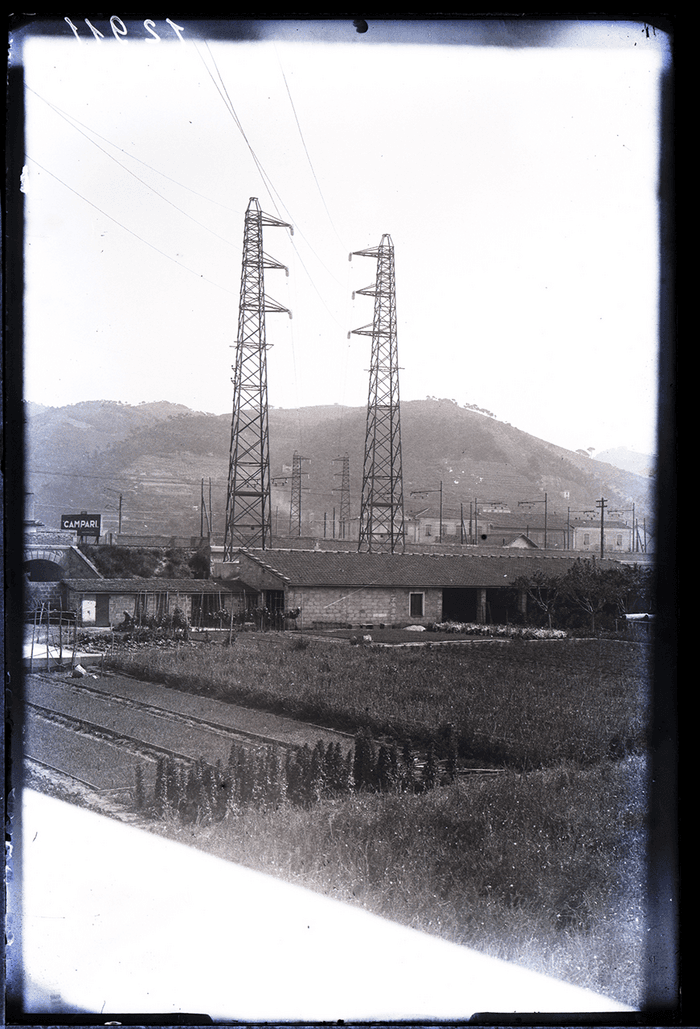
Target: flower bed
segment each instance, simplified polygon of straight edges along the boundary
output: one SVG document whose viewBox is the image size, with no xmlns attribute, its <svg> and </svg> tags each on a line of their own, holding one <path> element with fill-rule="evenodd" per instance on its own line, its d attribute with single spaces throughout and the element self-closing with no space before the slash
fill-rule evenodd
<svg viewBox="0 0 700 1029">
<path fill-rule="evenodd" d="M 569 635 L 565 630 L 507 625 L 486 625 L 475 623 L 462 623 L 450 621 L 438 623 L 433 623 L 428 626 L 429 632 L 435 632 L 473 636 L 525 639 L 564 639 Z"/>
</svg>

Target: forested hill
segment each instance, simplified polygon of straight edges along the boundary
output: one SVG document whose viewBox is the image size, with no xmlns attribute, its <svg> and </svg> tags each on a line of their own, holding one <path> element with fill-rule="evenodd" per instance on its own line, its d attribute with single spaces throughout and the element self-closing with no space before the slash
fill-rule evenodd
<svg viewBox="0 0 700 1029">
<path fill-rule="evenodd" d="M 208 510 L 211 479 L 211 507 L 214 533 L 223 532 L 230 437 L 230 416 L 199 413 L 165 402 L 134 406 L 111 402 L 88 402 L 61 408 L 35 408 L 27 404 L 27 490 L 34 494 L 34 516 L 48 526 L 58 526 L 60 514 L 83 511 L 103 513 L 103 528 L 116 530 L 119 493 L 122 497 L 123 531 L 187 535 L 200 533 L 202 480 Z M 653 480 L 535 438 L 474 407 L 460 407 L 455 401 L 430 399 L 401 403 L 401 431 L 404 494 L 406 513 L 436 503 L 441 482 L 445 509 L 459 509 L 460 504 L 499 502 L 517 511 L 519 501 L 548 498 L 549 517 L 566 519 L 567 513 L 593 509 L 597 499 L 604 495 L 612 508 L 636 510 L 637 518 L 652 521 Z M 325 516 L 329 536 L 334 507 L 338 518 L 343 454 L 349 457 L 352 518 L 359 515 L 366 409 L 335 406 L 269 410 L 271 472 L 273 479 L 273 526 L 281 536 L 288 531 L 292 458 L 295 451 L 302 457 L 302 507 L 305 528 L 322 536 Z"/>
</svg>

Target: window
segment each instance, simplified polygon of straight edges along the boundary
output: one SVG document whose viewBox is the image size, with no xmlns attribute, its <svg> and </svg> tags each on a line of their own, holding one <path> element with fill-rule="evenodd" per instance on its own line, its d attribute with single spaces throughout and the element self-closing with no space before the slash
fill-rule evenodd
<svg viewBox="0 0 700 1029">
<path fill-rule="evenodd" d="M 422 618 L 424 615 L 424 593 L 409 593 L 409 612 L 411 618 Z"/>
</svg>

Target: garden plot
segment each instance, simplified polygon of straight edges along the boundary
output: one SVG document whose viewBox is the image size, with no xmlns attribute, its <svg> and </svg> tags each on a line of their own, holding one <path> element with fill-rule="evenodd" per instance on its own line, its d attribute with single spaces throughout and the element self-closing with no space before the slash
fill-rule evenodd
<svg viewBox="0 0 700 1029">
<path fill-rule="evenodd" d="M 136 754 L 123 746 L 82 734 L 32 713 L 26 720 L 23 734 L 25 759 L 37 762 L 57 772 L 66 774 L 93 789 L 100 791 L 130 789 L 133 785 Z M 153 781 L 155 776 L 155 763 L 141 758 L 144 762 L 144 776 L 147 781 Z"/>
</svg>

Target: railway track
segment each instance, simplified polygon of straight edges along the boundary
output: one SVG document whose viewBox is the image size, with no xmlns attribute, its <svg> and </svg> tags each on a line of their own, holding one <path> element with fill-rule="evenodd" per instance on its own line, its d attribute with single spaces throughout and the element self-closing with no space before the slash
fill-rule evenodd
<svg viewBox="0 0 700 1029">
<path fill-rule="evenodd" d="M 147 783 L 154 779 L 156 763 L 163 756 L 188 765 L 203 758 L 208 764 L 226 763 L 234 743 L 254 750 L 273 745 L 286 752 L 319 739 L 339 741 L 349 748 L 354 741 L 351 736 L 257 711 L 250 711 L 121 676 L 112 676 L 88 682 L 41 672 L 25 680 L 24 757 L 99 791 L 133 787 L 135 765 L 141 763 Z"/>
<path fill-rule="evenodd" d="M 67 675 L 39 673 L 26 677 L 23 734 L 23 756 L 47 771 L 71 778 L 78 784 L 100 793 L 134 788 L 136 766 L 140 764 L 145 787 L 153 787 L 158 759 L 169 758 L 181 765 L 190 765 L 202 759 L 209 764 L 226 766 L 233 744 L 255 751 L 272 746 L 288 752 L 307 744 L 312 748 L 318 740 L 337 742 L 348 752 L 354 745 L 354 736 L 264 712 L 229 705 L 114 673 L 98 679 L 77 680 Z M 459 768 L 459 777 L 498 773 L 494 768 Z M 420 773 L 426 755 L 416 755 L 416 774 Z"/>
</svg>

